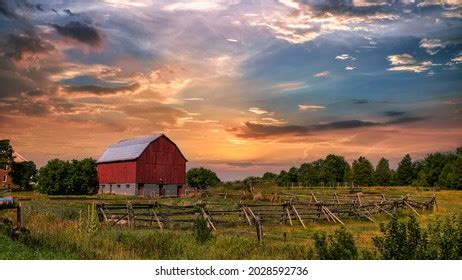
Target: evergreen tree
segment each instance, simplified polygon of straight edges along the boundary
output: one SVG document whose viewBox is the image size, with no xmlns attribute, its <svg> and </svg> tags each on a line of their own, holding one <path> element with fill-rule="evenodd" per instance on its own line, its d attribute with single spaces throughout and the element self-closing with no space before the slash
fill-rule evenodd
<svg viewBox="0 0 462 280">
<path fill-rule="evenodd" d="M 377 165 L 374 175 L 374 182 L 376 185 L 383 186 L 387 186 L 391 185 L 391 171 L 389 167 L 389 162 L 386 158 L 381 158 Z"/>
<path fill-rule="evenodd" d="M 356 185 L 363 186 L 371 186 L 373 183 L 374 168 L 369 160 L 362 156 L 361 155 L 358 159 L 353 162 L 352 167 L 352 177 L 353 181 Z"/>
<path fill-rule="evenodd" d="M 396 180 L 398 185 L 410 185 L 412 182 L 415 176 L 414 171 L 412 160 L 410 155 L 406 154 L 401 161 L 398 166 L 398 168 L 396 174 Z"/>
</svg>

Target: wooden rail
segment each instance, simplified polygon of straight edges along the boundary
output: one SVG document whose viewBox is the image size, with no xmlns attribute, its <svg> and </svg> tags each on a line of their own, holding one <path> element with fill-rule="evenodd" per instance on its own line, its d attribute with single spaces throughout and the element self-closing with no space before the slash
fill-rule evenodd
<svg viewBox="0 0 462 280">
<path fill-rule="evenodd" d="M 352 195 L 335 194 L 330 199 L 322 198 L 311 193 L 309 199 L 296 201 L 292 199 L 283 203 L 224 204 L 202 203 L 183 206 L 162 204 L 157 202 L 147 203 L 125 204 L 121 203 L 113 204 L 101 203 L 97 204 L 98 214 L 100 221 L 110 222 L 113 226 L 123 224 L 130 227 L 143 226 L 154 226 L 162 230 L 167 227 L 172 227 L 176 224 L 192 224 L 200 217 L 204 218 L 211 229 L 217 231 L 216 224 L 226 224 L 247 223 L 251 225 L 255 224 L 256 219 L 262 223 L 276 222 L 287 223 L 293 226 L 297 221 L 302 227 L 306 228 L 305 220 L 325 220 L 332 223 L 338 223 L 344 225 L 343 218 L 366 219 L 375 223 L 374 216 L 382 214 L 391 215 L 395 212 L 408 208 L 420 217 L 419 211 L 431 210 L 436 207 L 436 197 L 425 197 L 395 196 L 385 197 L 385 195 L 366 195 L 359 193 Z"/>
</svg>

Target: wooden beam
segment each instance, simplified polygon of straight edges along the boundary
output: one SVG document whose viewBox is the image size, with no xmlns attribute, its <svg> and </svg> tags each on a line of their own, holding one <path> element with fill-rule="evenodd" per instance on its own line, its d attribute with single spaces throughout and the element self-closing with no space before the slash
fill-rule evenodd
<svg viewBox="0 0 462 280">
<path fill-rule="evenodd" d="M 285 208 L 289 222 L 289 223 L 292 227 L 293 223 L 291 217 L 290 211 L 289 210 L 287 206 L 285 206 Z"/>
<path fill-rule="evenodd" d="M 294 205 L 292 203 L 291 206 L 293 211 L 296 215 L 301 224 L 302 224 L 303 228 L 307 228 L 306 227 L 302 219 L 298 213 L 298 212 Z"/>
<path fill-rule="evenodd" d="M 421 215 L 406 201 L 408 200 L 403 200 L 404 204 L 412 210 L 413 210 L 413 211 L 417 216 L 421 217 Z"/>
</svg>

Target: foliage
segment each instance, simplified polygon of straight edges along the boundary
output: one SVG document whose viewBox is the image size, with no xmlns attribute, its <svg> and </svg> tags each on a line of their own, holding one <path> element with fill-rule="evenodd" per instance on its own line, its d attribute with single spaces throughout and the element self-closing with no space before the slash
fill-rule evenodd
<svg viewBox="0 0 462 280">
<path fill-rule="evenodd" d="M 448 162 L 443 169 L 439 177 L 438 181 L 438 185 L 445 187 L 454 188 L 462 188 L 462 155 L 458 155 L 457 159 L 451 162 Z"/>
<path fill-rule="evenodd" d="M 355 184 L 361 186 L 371 186 L 373 183 L 374 168 L 369 160 L 362 156 L 361 155 L 358 159 L 353 162 L 352 167 L 352 179 Z"/>
<path fill-rule="evenodd" d="M 199 168 L 193 168 L 189 169 L 186 175 L 188 184 L 193 187 L 201 188 L 201 189 L 213 186 L 219 183 L 220 179 L 218 178 L 216 173 L 208 169 L 201 167 Z"/>
<path fill-rule="evenodd" d="M 35 163 L 31 161 L 26 161 L 24 162 L 13 162 L 10 174 L 12 178 L 12 182 L 16 185 L 17 185 L 23 190 L 30 190 L 32 189 L 31 182 L 35 182 L 35 177 L 37 173 L 37 169 Z"/>
<path fill-rule="evenodd" d="M 438 220 L 430 224 L 426 230 L 422 229 L 414 216 L 411 216 L 407 222 L 400 221 L 395 214 L 387 225 L 381 224 L 381 228 L 382 236 L 377 236 L 373 237 L 373 242 L 383 259 L 394 259 L 398 260 L 413 259 L 462 259 L 462 222 L 454 217 L 447 218 L 444 222 Z"/>
<path fill-rule="evenodd" d="M 289 173 L 284 170 L 282 170 L 278 176 L 276 180 L 278 186 L 286 186 L 290 185 L 292 181 L 291 182 L 291 177 Z"/>
<path fill-rule="evenodd" d="M 337 182 L 341 183 L 345 181 L 345 176 L 348 171 L 350 167 L 348 163 L 344 157 L 332 154 L 331 154 L 326 157 L 322 163 L 321 168 L 321 181 L 328 183 L 337 183 Z"/>
<path fill-rule="evenodd" d="M 335 231 L 333 235 L 327 235 L 323 233 L 317 233 L 314 235 L 315 243 L 315 248 L 319 259 L 324 260 L 351 260 L 358 259 L 358 251 L 354 240 L 352 234 L 343 227 L 340 229 Z"/>
<path fill-rule="evenodd" d="M 0 168 L 2 168 L 6 165 L 10 164 L 13 160 L 13 154 L 14 152 L 12 147 L 10 144 L 10 140 L 6 139 L 0 139 Z"/>
<path fill-rule="evenodd" d="M 419 171 L 418 176 L 414 183 L 414 185 L 425 187 L 430 187 L 437 186 L 441 175 L 446 165 L 451 164 L 455 161 L 457 157 L 451 153 L 435 153 L 433 154 L 429 154 L 423 161 L 421 170 Z M 447 167 L 450 169 L 450 166 Z M 448 170 L 445 171 L 448 173 Z"/>
<path fill-rule="evenodd" d="M 414 170 L 411 156 L 407 153 L 403 158 L 398 165 L 398 167 L 396 173 L 396 180 L 398 185 L 410 185 L 414 178 L 415 174 Z"/>
<path fill-rule="evenodd" d="M 392 175 L 391 171 L 389 167 L 389 161 L 384 158 L 381 158 L 377 165 L 377 166 L 374 173 L 374 181 L 375 185 L 384 186 L 390 186 L 392 182 Z"/>
<path fill-rule="evenodd" d="M 271 183 L 275 182 L 277 178 L 277 174 L 270 172 L 265 172 L 262 177 L 262 179 L 264 182 Z"/>
<path fill-rule="evenodd" d="M 194 233 L 196 240 L 200 243 L 204 243 L 212 239 L 213 237 L 212 232 L 208 225 L 207 221 L 204 218 L 200 217 L 196 219 L 194 227 Z"/>
<path fill-rule="evenodd" d="M 98 191 L 97 172 L 95 159 L 88 158 L 80 161 L 76 160 L 69 161 L 65 161 L 57 159 L 51 160 L 43 167 L 39 170 L 38 179 L 39 190 L 43 193 L 55 195 L 60 194 L 66 195 L 77 194 L 93 194 Z"/>
</svg>

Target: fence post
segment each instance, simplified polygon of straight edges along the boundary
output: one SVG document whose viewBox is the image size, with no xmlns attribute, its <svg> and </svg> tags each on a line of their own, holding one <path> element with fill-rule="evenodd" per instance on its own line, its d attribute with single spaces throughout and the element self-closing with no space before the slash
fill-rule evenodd
<svg viewBox="0 0 462 280">
<path fill-rule="evenodd" d="M 19 203 L 19 205 L 17 207 L 17 229 L 22 229 L 24 226 L 24 220 L 23 222 L 24 215 L 24 211 L 23 207 L 21 203 Z"/>
<path fill-rule="evenodd" d="M 127 203 L 128 222 L 128 226 L 131 228 L 134 228 L 135 226 L 135 219 L 134 214 L 133 207 L 131 203 Z"/>
<path fill-rule="evenodd" d="M 263 242 L 263 227 L 260 220 L 259 216 L 255 216 L 254 221 L 255 221 L 256 229 L 257 239 L 259 244 L 261 245 Z"/>
</svg>

